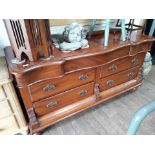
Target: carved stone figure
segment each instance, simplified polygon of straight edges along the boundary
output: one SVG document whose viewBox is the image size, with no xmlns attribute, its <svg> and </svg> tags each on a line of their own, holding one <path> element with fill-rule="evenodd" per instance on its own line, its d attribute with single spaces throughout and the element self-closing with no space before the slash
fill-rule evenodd
<svg viewBox="0 0 155 155">
<path fill-rule="evenodd" d="M 70 24 L 66 26 L 62 35 L 63 36 L 59 36 L 57 35 L 53 36 L 53 41 L 56 47 L 63 51 L 73 51 L 77 49 L 82 48 L 88 47 L 88 41 L 85 39 L 87 34 L 88 30 L 83 27 L 80 25 L 76 23 L 71 23 L 73 24 Z"/>
<path fill-rule="evenodd" d="M 143 73 L 144 77 L 146 75 L 148 75 L 152 68 L 152 63 L 151 59 L 152 61 L 151 54 L 148 52 L 147 52 L 144 60 L 143 67 Z"/>
</svg>

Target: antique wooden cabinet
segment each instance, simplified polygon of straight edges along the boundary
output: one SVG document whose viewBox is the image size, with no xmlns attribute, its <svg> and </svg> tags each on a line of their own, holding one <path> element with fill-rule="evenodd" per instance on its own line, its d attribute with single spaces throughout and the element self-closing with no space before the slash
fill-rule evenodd
<svg viewBox="0 0 155 155">
<path fill-rule="evenodd" d="M 134 90 L 142 84 L 142 65 L 146 52 L 150 49 L 154 39 L 150 37 L 142 35 L 134 35 L 134 37 L 124 42 L 120 41 L 120 34 L 110 34 L 109 43 L 108 47 L 104 47 L 103 33 L 95 35 L 94 34 L 89 42 L 89 48 L 77 50 L 69 53 L 65 53 L 53 47 L 53 59 L 47 60 L 40 60 L 29 62 L 26 65 L 9 63 L 10 72 L 14 75 L 28 114 L 29 120 L 29 128 L 32 134 L 39 132 L 49 126 L 63 119 L 73 115 L 81 111 L 101 103 L 106 100 L 130 90 Z M 9 57 L 11 50 L 7 48 L 6 55 L 8 55 L 8 63 L 11 58 Z"/>
</svg>

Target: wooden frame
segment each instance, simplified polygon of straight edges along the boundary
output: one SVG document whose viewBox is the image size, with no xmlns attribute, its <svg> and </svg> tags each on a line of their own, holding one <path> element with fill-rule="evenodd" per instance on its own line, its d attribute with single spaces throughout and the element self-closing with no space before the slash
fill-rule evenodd
<svg viewBox="0 0 155 155">
<path fill-rule="evenodd" d="M 48 57 L 52 56 L 52 52 L 50 30 L 49 21 L 46 19 L 6 19 L 4 21 L 9 37 L 13 50 L 16 56 L 19 60 L 23 60 L 24 59 L 30 61 L 36 61 L 40 59 L 41 58 L 50 58 Z"/>
</svg>

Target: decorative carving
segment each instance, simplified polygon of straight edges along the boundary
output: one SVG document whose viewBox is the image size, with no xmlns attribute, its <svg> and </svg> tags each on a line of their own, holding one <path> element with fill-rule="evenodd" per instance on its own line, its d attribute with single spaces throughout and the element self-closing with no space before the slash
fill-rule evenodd
<svg viewBox="0 0 155 155">
<path fill-rule="evenodd" d="M 136 58 L 133 58 L 131 61 L 132 64 L 135 65 L 138 63 Z"/>
<path fill-rule="evenodd" d="M 131 70 L 129 73 L 128 71 L 128 76 L 130 79 L 133 78 L 134 74 Z"/>
<path fill-rule="evenodd" d="M 34 108 L 31 108 L 27 110 L 28 115 L 30 123 L 31 126 L 36 125 L 39 123 L 35 113 L 34 110 Z"/>
<path fill-rule="evenodd" d="M 139 70 L 138 76 L 141 82 L 142 82 L 143 78 L 143 67 L 140 67 Z"/>
<path fill-rule="evenodd" d="M 95 83 L 94 91 L 96 99 L 100 97 L 99 84 L 100 83 Z"/>
<path fill-rule="evenodd" d="M 137 80 L 138 78 L 138 83 L 141 83 L 143 79 L 143 69 L 144 68 L 140 67 L 138 73 Z"/>
<path fill-rule="evenodd" d="M 16 60 L 12 62 L 17 63 L 18 63 L 23 60 L 30 61 L 35 61 L 42 58 L 49 58 L 51 55 L 52 50 L 51 46 L 50 31 L 48 20 L 44 19 L 5 19 L 4 21 L 9 37 L 12 47 L 16 56 Z"/>
</svg>

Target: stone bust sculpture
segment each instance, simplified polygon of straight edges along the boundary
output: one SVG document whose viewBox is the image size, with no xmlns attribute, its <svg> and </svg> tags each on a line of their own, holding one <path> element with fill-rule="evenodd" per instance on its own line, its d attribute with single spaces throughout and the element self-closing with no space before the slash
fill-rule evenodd
<svg viewBox="0 0 155 155">
<path fill-rule="evenodd" d="M 85 29 L 80 25 L 76 23 L 71 23 L 73 24 L 70 24 L 66 26 L 62 35 L 64 35 L 60 38 L 62 39 L 54 38 L 53 40 L 57 48 L 61 49 L 59 50 L 68 51 L 73 51 L 77 49 L 87 47 L 88 45 L 88 41 L 84 38 L 86 38 L 87 30 Z"/>
</svg>

